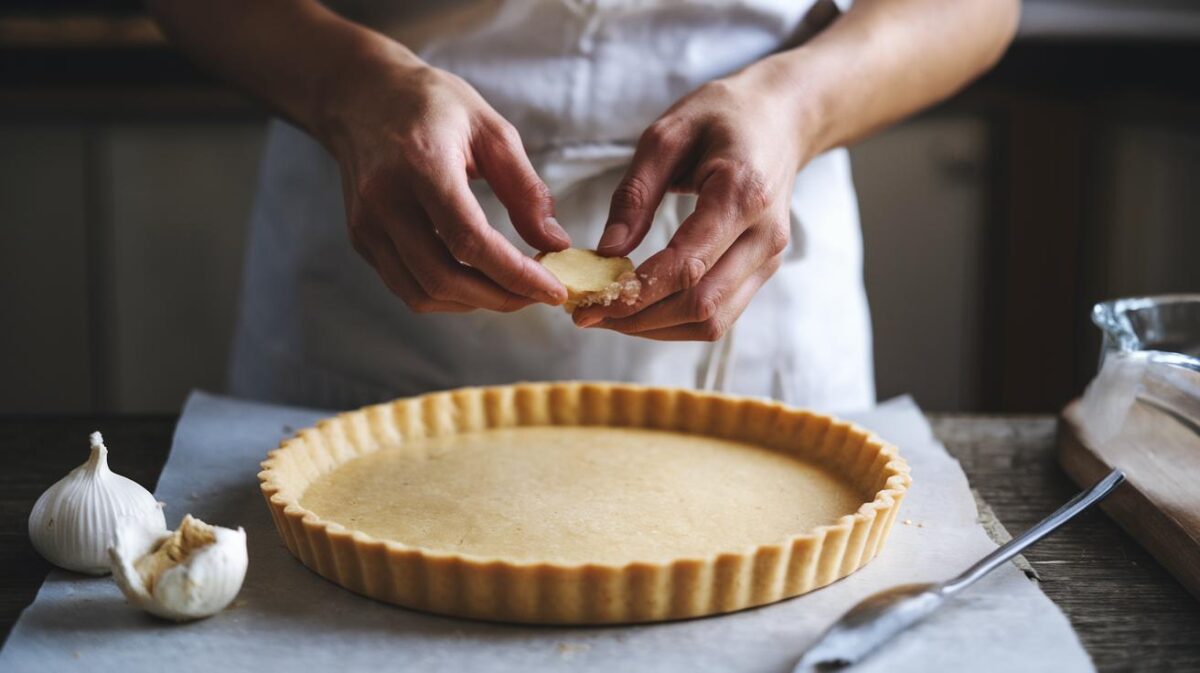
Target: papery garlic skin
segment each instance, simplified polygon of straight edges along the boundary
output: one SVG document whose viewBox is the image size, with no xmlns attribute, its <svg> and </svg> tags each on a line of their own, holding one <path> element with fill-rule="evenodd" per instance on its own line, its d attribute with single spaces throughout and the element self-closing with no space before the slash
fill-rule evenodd
<svg viewBox="0 0 1200 673">
<path fill-rule="evenodd" d="M 28 521 L 29 535 L 36 550 L 50 562 L 63 568 L 87 574 L 102 575 L 111 572 L 107 550 L 111 544 L 119 521 L 132 520 L 142 527 L 160 533 L 167 529 L 162 508 L 150 492 L 137 483 L 110 470 L 107 461 L 107 449 L 99 432 L 91 434 L 91 453 L 88 460 L 50 487 L 35 503 Z"/>
<path fill-rule="evenodd" d="M 222 610 L 232 602 L 241 588 L 248 564 L 245 531 L 240 527 L 236 530 L 206 524 L 188 515 L 184 518 L 179 531 L 159 535 L 132 522 L 119 528 L 114 543 L 109 552 L 115 580 L 127 598 L 136 605 L 157 616 L 176 621 L 186 621 L 210 616 Z M 211 539 L 200 546 L 184 549 L 176 560 L 157 561 L 151 557 L 165 544 L 178 541 L 178 534 L 190 527 L 204 527 L 206 533 L 211 533 Z"/>
</svg>

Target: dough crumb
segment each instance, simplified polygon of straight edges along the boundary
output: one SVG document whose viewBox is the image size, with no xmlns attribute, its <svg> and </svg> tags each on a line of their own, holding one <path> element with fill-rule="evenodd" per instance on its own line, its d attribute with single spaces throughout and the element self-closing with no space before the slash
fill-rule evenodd
<svg viewBox="0 0 1200 673">
<path fill-rule="evenodd" d="M 602 289 L 583 295 L 576 306 L 584 307 L 594 305 L 609 306 L 617 300 L 626 305 L 632 305 L 636 303 L 641 289 L 641 282 L 631 270 L 623 273 L 615 280 Z"/>
<path fill-rule="evenodd" d="M 605 257 L 589 250 L 571 248 L 562 251 L 538 255 L 537 260 L 561 282 L 569 293 L 563 308 L 571 313 L 576 308 L 596 305 L 609 306 L 618 301 L 629 306 L 636 302 L 641 290 L 642 283 L 636 275 L 632 261 L 624 257 Z"/>
<path fill-rule="evenodd" d="M 572 658 L 577 654 L 590 650 L 590 645 L 583 643 L 575 643 L 561 642 L 557 644 L 557 650 L 562 658 L 568 660 Z"/>
</svg>

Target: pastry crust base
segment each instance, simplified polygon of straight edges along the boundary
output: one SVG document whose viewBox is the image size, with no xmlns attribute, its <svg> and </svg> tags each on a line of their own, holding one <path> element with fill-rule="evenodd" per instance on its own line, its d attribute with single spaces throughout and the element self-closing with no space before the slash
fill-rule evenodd
<svg viewBox="0 0 1200 673">
<path fill-rule="evenodd" d="M 881 549 L 910 481 L 908 467 L 894 447 L 848 422 L 766 401 L 685 390 L 620 384 L 564 382 L 461 389 L 394 401 L 339 415 L 300 432 L 269 454 L 258 477 L 276 526 L 289 550 L 311 569 L 346 588 L 371 598 L 429 612 L 495 621 L 553 624 L 602 624 L 662 621 L 725 613 L 779 601 L 830 584 L 867 564 Z M 822 465 L 864 494 L 863 504 L 834 523 L 747 550 L 655 563 L 634 562 L 621 565 L 519 562 L 432 550 L 379 539 L 325 520 L 300 505 L 300 498 L 312 482 L 352 458 L 414 438 L 449 435 L 491 428 L 541 425 L 644 427 L 715 436 L 753 443 Z"/>
</svg>

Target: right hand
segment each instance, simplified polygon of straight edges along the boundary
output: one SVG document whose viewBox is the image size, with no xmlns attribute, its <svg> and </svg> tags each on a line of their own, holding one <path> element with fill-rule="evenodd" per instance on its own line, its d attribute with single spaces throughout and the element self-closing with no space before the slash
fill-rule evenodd
<svg viewBox="0 0 1200 673">
<path fill-rule="evenodd" d="M 508 211 L 517 232 L 529 244 L 542 252 L 569 248 L 570 238 L 554 218 L 554 203 L 548 189 L 534 171 L 515 128 L 499 115 L 466 81 L 410 57 L 379 59 L 331 86 L 326 95 L 324 122 L 316 133 L 340 164 L 349 236 L 356 251 L 376 270 L 383 282 L 415 312 L 465 312 L 478 308 L 510 312 L 536 302 L 558 305 L 566 300 L 566 289 L 538 263 L 521 252 L 489 224 L 467 181 L 482 176 Z"/>
</svg>

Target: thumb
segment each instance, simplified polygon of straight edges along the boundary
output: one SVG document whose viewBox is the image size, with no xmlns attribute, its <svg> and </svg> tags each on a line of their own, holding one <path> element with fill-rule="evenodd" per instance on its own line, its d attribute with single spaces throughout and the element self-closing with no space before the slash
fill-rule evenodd
<svg viewBox="0 0 1200 673">
<path fill-rule="evenodd" d="M 504 205 L 517 232 L 528 244 L 541 251 L 558 251 L 570 246 L 570 238 L 554 217 L 554 201 L 549 189 L 537 174 L 529 160 L 516 129 L 506 121 L 498 120 L 475 143 L 475 161 L 479 173 L 488 183 L 499 200 Z"/>
</svg>

